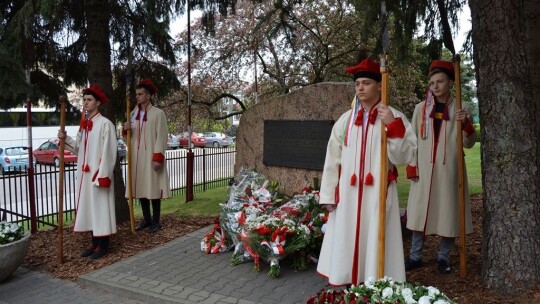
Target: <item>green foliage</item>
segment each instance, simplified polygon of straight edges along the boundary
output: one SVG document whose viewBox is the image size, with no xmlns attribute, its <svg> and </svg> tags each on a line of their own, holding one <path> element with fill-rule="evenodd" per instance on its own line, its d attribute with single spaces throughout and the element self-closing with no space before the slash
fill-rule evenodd
<svg viewBox="0 0 540 304">
<path fill-rule="evenodd" d="M 475 131 L 476 135 L 476 142 L 481 142 L 481 125 L 479 124 L 474 124 Z"/>
<path fill-rule="evenodd" d="M 206 132 L 206 130 L 212 130 L 212 128 L 215 122 L 214 120 L 207 118 L 197 118 L 199 119 L 195 119 L 192 121 L 193 129 L 194 131 L 199 132 Z"/>
<path fill-rule="evenodd" d="M 175 133 L 175 125 L 174 121 L 170 121 L 170 119 L 167 123 L 167 125 L 168 133 L 173 134 Z"/>
<path fill-rule="evenodd" d="M 0 70 L 2 71 L 0 74 L 0 87 L 2 88 L 0 91 L 0 108 L 6 109 L 20 105 L 25 99 L 26 94 L 30 91 L 31 87 L 27 84 L 24 69 L 16 57 L 10 56 L 10 51 L 0 40 Z"/>
<path fill-rule="evenodd" d="M 215 123 L 212 127 L 212 129 L 211 127 L 212 132 L 218 132 L 222 133 L 224 129 L 224 126 L 223 125 L 219 123 Z"/>
<path fill-rule="evenodd" d="M 458 25 L 458 13 L 466 2 L 462 0 L 454 0 L 444 1 L 444 12 L 440 11 L 436 1 L 430 1 L 422 0 L 420 1 L 385 1 L 388 14 L 388 20 L 390 31 L 390 35 L 395 53 L 391 55 L 399 60 L 406 60 L 410 54 L 410 47 L 414 37 L 422 23 L 418 21 L 423 21 L 423 26 L 425 33 L 425 37 L 428 41 L 428 45 L 432 46 L 430 50 L 431 59 L 441 58 L 436 54 L 440 53 L 443 43 L 443 39 L 446 47 L 450 49 L 454 45 L 447 39 L 452 37 L 447 32 L 453 24 L 454 30 Z M 376 28 L 381 28 L 381 2 L 373 0 L 353 0 L 351 2 L 358 11 L 364 11 L 367 22 L 359 24 L 361 33 L 373 31 L 372 25 L 376 23 Z M 444 30 L 444 25 L 448 22 L 450 26 Z M 382 53 L 379 47 L 376 54 Z M 380 46 L 382 42 L 378 41 L 376 45 Z M 440 20 L 446 14 L 446 19 Z M 377 38 L 381 41 L 381 35 Z M 452 46 L 446 45 L 451 43 Z"/>
</svg>

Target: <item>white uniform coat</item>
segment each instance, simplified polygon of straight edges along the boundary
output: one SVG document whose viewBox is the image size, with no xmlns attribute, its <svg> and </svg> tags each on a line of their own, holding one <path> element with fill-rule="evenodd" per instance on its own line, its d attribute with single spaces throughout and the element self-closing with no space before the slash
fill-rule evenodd
<svg viewBox="0 0 540 304">
<path fill-rule="evenodd" d="M 422 232 L 426 235 L 434 234 L 445 237 L 458 237 L 460 233 L 460 223 L 458 197 L 457 146 L 457 124 L 455 120 L 455 103 L 453 98 L 449 103 L 447 108 L 448 114 L 447 118 L 441 121 L 439 137 L 439 143 L 435 146 L 433 119 L 429 117 L 435 104 L 430 103 L 425 110 L 424 118 L 427 122 L 427 138 L 422 138 L 420 131 L 422 123 L 423 111 L 426 101 L 420 103 L 416 106 L 411 123 L 414 131 L 418 135 L 417 144 L 418 148 L 412 163 L 410 163 L 407 172 L 415 171 L 418 181 L 411 181 L 407 210 L 407 229 Z M 469 193 L 466 170 L 464 163 L 465 219 L 467 233 L 472 233 L 472 224 Z M 463 147 L 470 148 L 475 144 L 476 138 L 472 125 L 465 129 L 463 136 Z"/>
<path fill-rule="evenodd" d="M 328 278 L 330 284 L 336 286 L 361 283 L 368 278 L 377 279 L 379 205 L 381 120 L 376 119 L 375 105 L 372 110 L 374 124 L 368 123 L 369 117 L 367 113 L 363 114 L 363 123 L 358 126 L 350 123 L 353 110 L 344 113 L 334 125 L 328 144 L 321 185 L 320 204 L 338 204 L 336 210 L 330 213 L 319 259 L 317 270 L 320 275 Z M 386 205 L 385 275 L 399 281 L 405 281 L 404 259 L 396 183 L 397 173 L 393 164 L 403 164 L 411 161 L 416 147 L 416 139 L 409 122 L 403 114 L 390 107 L 396 119 L 386 127 L 388 140 L 388 183 Z M 371 185 L 365 185 L 367 175 L 374 177 Z M 355 185 L 350 185 L 353 174 L 357 176 Z M 363 141 L 362 128 L 366 129 Z M 343 143 L 347 136 L 347 145 Z"/>
<path fill-rule="evenodd" d="M 81 128 L 75 140 L 68 136 L 65 141 L 67 149 L 78 155 L 76 181 L 76 216 L 74 226 L 74 232 L 92 232 L 94 237 L 108 236 L 116 233 L 115 203 L 113 170 L 116 162 L 117 150 L 117 139 L 114 125 L 108 119 L 98 113 L 88 120 L 92 124 L 87 129 Z"/>
<path fill-rule="evenodd" d="M 168 136 L 168 131 L 165 113 L 160 109 L 148 104 L 144 112 L 139 113 L 139 107 L 136 107 L 131 113 L 132 134 L 131 139 L 131 143 L 128 143 L 131 150 L 132 170 L 132 194 L 134 198 L 160 199 L 171 197 L 165 154 Z M 153 169 L 153 160 L 162 163 L 161 168 L 157 171 Z M 128 190 L 126 186 L 126 192 L 125 196 L 128 197 Z"/>
</svg>

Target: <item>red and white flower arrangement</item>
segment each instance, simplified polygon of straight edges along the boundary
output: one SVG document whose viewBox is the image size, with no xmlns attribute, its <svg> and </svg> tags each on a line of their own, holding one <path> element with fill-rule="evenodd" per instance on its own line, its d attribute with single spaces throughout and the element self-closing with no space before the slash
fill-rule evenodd
<svg viewBox="0 0 540 304">
<path fill-rule="evenodd" d="M 293 266 L 299 270 L 307 269 L 308 260 L 316 261 L 322 240 L 323 228 L 327 215 L 318 203 L 319 192 L 307 187 L 301 193 L 289 198 L 278 198 L 277 182 L 268 182 L 262 174 L 247 170 L 242 170 L 235 178 L 235 183 L 230 187 L 228 201 L 221 206 L 220 219 L 220 230 L 216 227 L 206 235 L 201 244 L 201 250 L 210 253 L 222 252 L 234 247 L 232 263 L 237 264 L 248 261 L 253 261 L 255 270 L 260 271 L 260 260 L 266 261 L 270 266 L 269 276 L 275 278 L 279 276 L 279 261 L 289 256 L 293 256 Z"/>
</svg>

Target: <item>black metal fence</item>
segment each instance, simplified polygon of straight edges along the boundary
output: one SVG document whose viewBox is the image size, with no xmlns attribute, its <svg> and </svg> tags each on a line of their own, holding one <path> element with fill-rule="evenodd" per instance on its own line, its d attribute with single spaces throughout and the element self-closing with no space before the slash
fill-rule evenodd
<svg viewBox="0 0 540 304">
<path fill-rule="evenodd" d="M 214 148 L 194 149 L 194 168 L 193 172 L 194 192 L 199 192 L 219 187 L 227 186 L 229 181 L 234 175 L 234 167 L 237 149 L 233 148 Z M 29 230 L 31 213 L 28 186 L 28 174 L 26 170 L 21 172 L 12 172 L 0 175 L 0 220 L 19 223 Z M 51 226 L 56 226 L 58 219 L 58 182 L 59 170 L 53 165 L 36 164 L 34 176 L 36 216 L 38 223 L 38 227 Z M 174 196 L 180 196 L 185 194 L 187 182 L 186 174 L 187 150 L 183 149 L 168 150 L 166 157 L 170 186 Z M 73 221 L 76 202 L 76 166 L 66 166 L 64 176 L 64 220 Z M 119 166 L 125 181 L 127 177 L 127 165 L 126 160 L 122 160 Z"/>
</svg>

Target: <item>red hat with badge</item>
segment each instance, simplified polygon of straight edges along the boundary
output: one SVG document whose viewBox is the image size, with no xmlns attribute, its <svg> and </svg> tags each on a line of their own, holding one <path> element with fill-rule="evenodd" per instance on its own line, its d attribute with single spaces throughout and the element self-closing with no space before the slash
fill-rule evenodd
<svg viewBox="0 0 540 304">
<path fill-rule="evenodd" d="M 97 100 L 101 102 L 101 105 L 106 103 L 110 100 L 109 99 L 98 85 L 91 85 L 91 86 L 82 90 L 83 95 L 92 95 Z"/>
<path fill-rule="evenodd" d="M 430 73 L 435 70 L 439 70 L 444 73 L 447 74 L 450 79 L 453 80 L 455 79 L 455 75 L 454 66 L 453 62 L 442 60 L 433 60 L 430 66 L 429 71 Z"/>
<path fill-rule="evenodd" d="M 145 79 L 143 80 L 142 80 L 138 83 L 137 88 L 143 88 L 147 90 L 151 95 L 158 93 L 158 89 L 157 88 L 150 79 Z"/>
<path fill-rule="evenodd" d="M 355 66 L 347 67 L 345 71 L 350 74 L 354 74 L 354 80 L 365 77 L 365 78 L 369 78 L 379 82 L 381 81 L 382 77 L 380 70 L 380 66 L 378 62 L 367 58 Z"/>
</svg>

